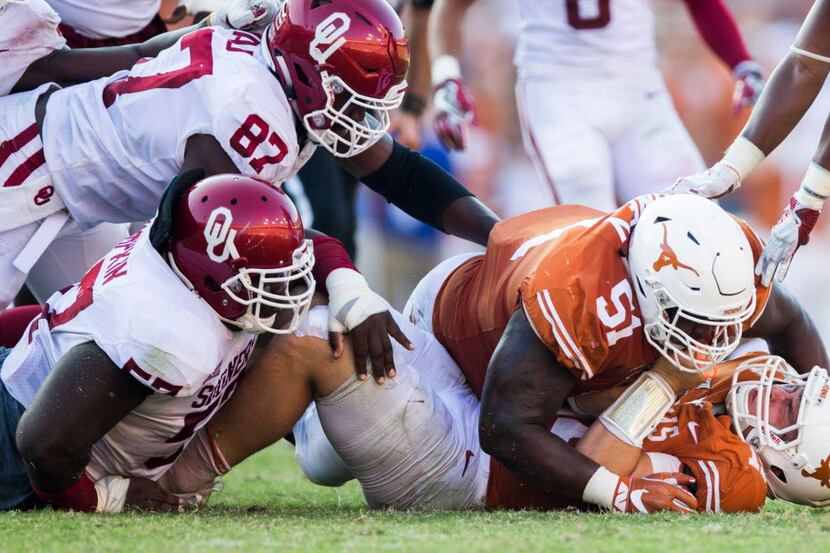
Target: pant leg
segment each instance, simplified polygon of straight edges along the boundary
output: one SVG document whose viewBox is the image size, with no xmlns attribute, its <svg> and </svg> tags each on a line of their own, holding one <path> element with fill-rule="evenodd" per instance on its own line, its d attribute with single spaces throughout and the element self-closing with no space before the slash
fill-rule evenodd
<svg viewBox="0 0 830 553">
<path fill-rule="evenodd" d="M 90 267 L 113 248 L 116 244 L 128 236 L 128 225 L 104 223 L 82 232 L 74 222 L 70 221 L 45 251 L 29 273 L 26 283 L 37 300 L 42 303 L 56 291 L 78 282 Z"/>
<path fill-rule="evenodd" d="M 24 407 L 10 395 L 0 380 L 0 511 L 30 508 L 35 506 L 39 503 L 32 489 L 22 460 L 16 447 L 16 432 L 19 421 L 25 411 Z M 0 363 L 5 360 L 11 350 L 4 348 L 0 348 Z"/>
<path fill-rule="evenodd" d="M 554 86 L 550 79 L 528 78 L 519 81 L 517 85 L 517 99 L 525 148 L 541 178 L 549 185 L 556 204 L 579 204 L 610 212 L 616 207 L 611 152 L 607 138 L 591 121 L 582 103 L 579 91 L 559 83 Z"/>
<path fill-rule="evenodd" d="M 702 157 L 679 117 L 661 77 L 657 73 L 648 79 L 631 83 L 630 97 L 626 109 L 630 117 L 626 130 L 613 145 L 613 153 L 618 199 L 623 203 L 639 195 L 658 192 L 668 187 L 680 177 L 702 171 L 705 167 Z"/>
</svg>

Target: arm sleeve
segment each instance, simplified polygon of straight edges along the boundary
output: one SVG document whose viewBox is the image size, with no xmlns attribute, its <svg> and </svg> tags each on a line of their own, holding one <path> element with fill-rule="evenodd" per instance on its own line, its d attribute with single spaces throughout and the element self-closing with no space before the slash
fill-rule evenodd
<svg viewBox="0 0 830 553">
<path fill-rule="evenodd" d="M 395 141 L 390 157 L 378 170 L 361 179 L 367 186 L 380 194 L 393 204 L 420 221 L 444 232 L 442 217 L 444 209 L 458 199 L 473 194 L 447 172 L 430 160 Z"/>
<path fill-rule="evenodd" d="M 683 0 L 686 4 L 697 28 L 702 37 L 709 47 L 733 70 L 739 63 L 752 59 L 742 39 L 740 31 L 732 14 L 724 4 L 722 0 Z"/>
</svg>

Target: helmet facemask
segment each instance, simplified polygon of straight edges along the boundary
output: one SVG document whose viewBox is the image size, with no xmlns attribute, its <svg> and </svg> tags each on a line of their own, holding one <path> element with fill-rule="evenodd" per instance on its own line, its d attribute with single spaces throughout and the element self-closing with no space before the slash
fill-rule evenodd
<svg viewBox="0 0 830 553">
<path fill-rule="evenodd" d="M 694 313 L 682 307 L 665 288 L 657 282 L 645 283 L 649 289 L 652 301 L 657 305 L 657 315 L 653 321 L 645 324 L 644 329 L 648 342 L 682 372 L 709 372 L 715 364 L 722 362 L 735 350 L 741 341 L 743 323 L 749 319 L 755 311 L 756 297 L 754 290 L 748 304 L 734 314 L 718 316 L 705 316 Z M 700 335 L 705 335 L 708 339 L 700 340 Z M 694 335 L 689 332 L 695 329 Z"/>
<path fill-rule="evenodd" d="M 322 85 L 327 97 L 326 106 L 322 109 L 310 112 L 303 117 L 304 126 L 311 137 L 335 157 L 348 158 L 363 152 L 373 145 L 387 133 L 391 123 L 390 114 L 401 105 L 407 85 L 405 81 L 389 90 L 384 98 L 379 99 L 357 93 L 341 78 L 322 71 Z M 357 121 L 348 114 L 356 110 L 365 114 L 363 120 Z"/>
<path fill-rule="evenodd" d="M 766 472 L 770 491 L 777 498 L 796 503 L 815 506 L 830 504 L 830 480 L 822 482 L 821 478 L 829 478 L 830 474 L 823 474 L 827 469 L 828 440 L 826 422 L 830 424 L 830 405 L 827 400 L 830 379 L 825 369 L 814 367 L 809 374 L 799 374 L 780 357 L 768 355 L 752 359 L 740 365 L 733 376 L 732 386 L 726 400 L 736 433 L 753 448 L 760 458 Z M 773 402 L 773 389 L 779 386 L 792 386 L 803 390 L 794 423 L 777 428 L 770 420 L 770 408 Z M 749 409 L 753 390 L 755 401 L 754 409 Z"/>
<path fill-rule="evenodd" d="M 314 262 L 313 247 L 310 240 L 305 240 L 304 244 L 293 252 L 291 265 L 287 267 L 262 269 L 252 268 L 241 268 L 238 273 L 224 282 L 220 286 L 233 301 L 248 307 L 243 315 L 235 319 L 222 318 L 226 323 L 231 324 L 251 333 L 258 334 L 266 332 L 274 334 L 290 334 L 300 325 L 307 315 L 315 288 L 315 283 L 312 273 Z M 282 320 L 285 311 L 291 312 L 291 319 L 285 326 L 274 327 L 278 317 Z"/>
</svg>

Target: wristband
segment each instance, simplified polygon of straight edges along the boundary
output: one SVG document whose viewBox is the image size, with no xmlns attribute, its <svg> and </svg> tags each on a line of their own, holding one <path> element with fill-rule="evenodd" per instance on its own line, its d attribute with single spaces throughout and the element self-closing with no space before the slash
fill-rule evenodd
<svg viewBox="0 0 830 553">
<path fill-rule="evenodd" d="M 620 479 L 618 475 L 612 473 L 602 466 L 599 466 L 588 482 L 583 492 L 582 501 L 588 503 L 595 504 L 603 507 L 612 508 L 615 492 Z"/>
<path fill-rule="evenodd" d="M 824 203 L 830 195 L 830 172 L 816 163 L 811 162 L 799 189 L 795 192 L 794 196 L 798 203 L 808 208 L 820 211 Z"/>
<path fill-rule="evenodd" d="M 642 447 L 643 441 L 660 421 L 675 401 L 675 393 L 663 377 L 652 371 L 646 371 L 630 386 L 623 393 L 615 402 L 600 415 L 599 420 L 610 432 L 623 441 L 635 447 Z"/>
<path fill-rule="evenodd" d="M 722 161 L 735 170 L 739 176 L 739 182 L 746 178 L 765 158 L 766 156 L 755 144 L 743 136 L 739 136 L 727 150 L 725 153 Z"/>
<path fill-rule="evenodd" d="M 650 460 L 652 469 L 651 469 L 650 473 L 682 473 L 683 469 L 681 461 L 676 456 L 659 452 L 646 452 L 646 454 Z"/>
<path fill-rule="evenodd" d="M 830 57 L 825 56 L 813 53 L 795 46 L 791 44 L 790 50 L 795 53 L 814 60 L 830 64 Z"/>
<path fill-rule="evenodd" d="M 431 68 L 431 76 L 433 86 L 437 86 L 450 79 L 456 79 L 461 77 L 460 63 L 454 56 L 448 55 L 442 55 L 433 62 Z"/>
<path fill-rule="evenodd" d="M 130 479 L 119 476 L 108 476 L 98 480 L 94 485 L 97 496 L 97 503 L 96 512 L 113 513 L 119 513 L 123 510 L 126 500 L 127 493 L 130 483 Z"/>
</svg>

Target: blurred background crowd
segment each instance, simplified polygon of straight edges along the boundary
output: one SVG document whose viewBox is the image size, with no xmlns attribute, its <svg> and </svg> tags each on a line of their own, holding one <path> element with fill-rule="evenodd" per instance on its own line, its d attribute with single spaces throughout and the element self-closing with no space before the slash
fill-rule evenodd
<svg viewBox="0 0 830 553">
<path fill-rule="evenodd" d="M 519 29 L 516 3 L 509 0 L 478 0 L 465 19 L 462 71 L 476 101 L 477 117 L 465 152 L 447 153 L 431 131 L 429 107 L 422 121 L 420 149 L 427 156 L 448 169 L 501 216 L 506 217 L 553 204 L 553 198 L 536 173 L 523 148 L 514 95 L 515 73 L 513 54 Z M 656 16 L 659 65 L 679 113 L 708 165 L 718 160 L 745 123 L 749 111 L 734 115 L 730 109 L 734 82 L 727 68 L 703 43 L 685 5 L 677 0 L 652 0 Z M 400 308 L 419 279 L 440 260 L 453 254 L 474 249 L 469 243 L 448 237 L 415 221 L 360 186 L 346 183 L 346 189 L 356 195 L 357 226 L 354 243 L 358 264 L 375 289 Z M 817 145 L 830 103 L 830 93 L 826 86 L 801 123 L 780 148 L 745 182 L 743 188 L 723 201 L 724 207 L 748 220 L 763 238 L 779 217 L 781 208 L 797 187 Z M 786 53 L 813 1 L 809 0 L 728 0 L 752 56 L 763 66 L 766 78 Z M 830 225 L 824 217 L 812 235 L 811 243 L 798 252 L 785 283 L 805 305 L 830 346 L 830 287 L 823 284 L 830 266 Z M 310 205 L 317 201 L 303 196 L 300 182 L 287 183 L 288 191 L 293 191 L 307 224 L 319 226 L 321 217 Z M 327 219 L 349 209 L 349 197 L 328 202 Z M 161 8 L 162 18 L 171 16 L 177 1 L 163 0 Z"/>
</svg>

